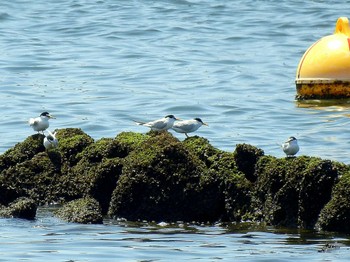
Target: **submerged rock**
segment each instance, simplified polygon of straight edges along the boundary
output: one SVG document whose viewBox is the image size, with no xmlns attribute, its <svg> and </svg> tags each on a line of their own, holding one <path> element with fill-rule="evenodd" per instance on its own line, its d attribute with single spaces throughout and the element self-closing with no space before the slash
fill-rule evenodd
<svg viewBox="0 0 350 262">
<path fill-rule="evenodd" d="M 37 209 L 37 205 L 35 201 L 33 199 L 25 198 L 20 198 L 13 201 L 15 202 L 10 203 L 7 207 L 3 206 L 0 209 L 0 217 L 13 218 L 18 218 L 29 219 L 31 220 L 35 218 Z"/>
<path fill-rule="evenodd" d="M 66 204 L 55 212 L 55 215 L 61 219 L 69 222 L 87 224 L 101 224 L 103 221 L 102 212 L 98 202 L 94 198 L 86 197 L 88 198 L 83 198 L 71 201 Z"/>
</svg>

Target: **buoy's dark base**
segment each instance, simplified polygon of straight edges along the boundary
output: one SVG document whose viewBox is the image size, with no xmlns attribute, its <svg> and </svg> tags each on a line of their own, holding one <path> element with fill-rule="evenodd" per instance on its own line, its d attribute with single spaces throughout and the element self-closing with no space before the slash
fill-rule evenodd
<svg viewBox="0 0 350 262">
<path fill-rule="evenodd" d="M 345 99 L 350 98 L 350 81 L 320 81 L 314 80 L 302 81 L 298 80 L 300 81 L 296 81 L 296 87 L 297 93 L 296 98 L 297 100 L 318 99 Z"/>
</svg>

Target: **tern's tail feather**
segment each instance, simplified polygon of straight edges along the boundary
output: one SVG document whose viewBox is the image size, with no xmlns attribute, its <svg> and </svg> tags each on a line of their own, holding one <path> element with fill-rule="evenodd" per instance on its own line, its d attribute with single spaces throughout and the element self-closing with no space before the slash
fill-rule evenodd
<svg viewBox="0 0 350 262">
<path fill-rule="evenodd" d="M 144 125 L 146 122 L 139 121 L 133 120 L 137 125 Z"/>
</svg>

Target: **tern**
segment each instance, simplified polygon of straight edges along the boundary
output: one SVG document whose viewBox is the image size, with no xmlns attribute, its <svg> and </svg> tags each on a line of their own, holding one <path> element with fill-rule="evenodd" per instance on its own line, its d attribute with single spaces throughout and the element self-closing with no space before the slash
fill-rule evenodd
<svg viewBox="0 0 350 262">
<path fill-rule="evenodd" d="M 53 135 L 50 131 L 46 130 L 48 131 L 48 135 L 44 137 L 43 143 L 44 147 L 48 150 L 49 149 L 54 148 L 58 146 L 58 139 L 56 137 L 56 132 L 53 133 Z"/>
<path fill-rule="evenodd" d="M 47 112 L 42 112 L 39 117 L 34 118 L 30 118 L 28 122 L 29 124 L 33 129 L 33 130 L 38 132 L 46 130 L 49 126 L 49 119 L 54 117 Z"/>
<path fill-rule="evenodd" d="M 173 125 L 176 120 L 181 120 L 172 115 L 168 115 L 163 118 L 156 120 L 148 122 L 133 121 L 135 122 L 139 125 L 145 126 L 151 128 L 151 130 L 157 131 L 161 131 L 170 129 Z"/>
<path fill-rule="evenodd" d="M 176 122 L 172 127 L 173 130 L 179 133 L 183 133 L 187 136 L 185 137 L 189 137 L 188 134 L 197 130 L 203 125 L 209 126 L 205 123 L 199 118 L 193 118 L 195 119 L 188 120 L 184 120 Z"/>
<path fill-rule="evenodd" d="M 299 150 L 299 146 L 296 138 L 292 136 L 287 140 L 287 141 L 282 144 L 282 148 L 287 157 L 291 157 L 295 155 Z"/>
</svg>

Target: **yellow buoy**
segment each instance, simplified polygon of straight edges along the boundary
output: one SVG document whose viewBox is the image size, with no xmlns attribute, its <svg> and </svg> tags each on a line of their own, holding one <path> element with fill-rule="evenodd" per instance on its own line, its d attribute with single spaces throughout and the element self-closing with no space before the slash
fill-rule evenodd
<svg viewBox="0 0 350 262">
<path fill-rule="evenodd" d="M 350 98 L 350 30 L 348 17 L 340 17 L 337 22 L 335 30 L 333 35 L 325 36 L 313 44 L 304 54 L 299 63 L 296 75 L 296 79 L 297 99 L 317 99 Z"/>
</svg>

